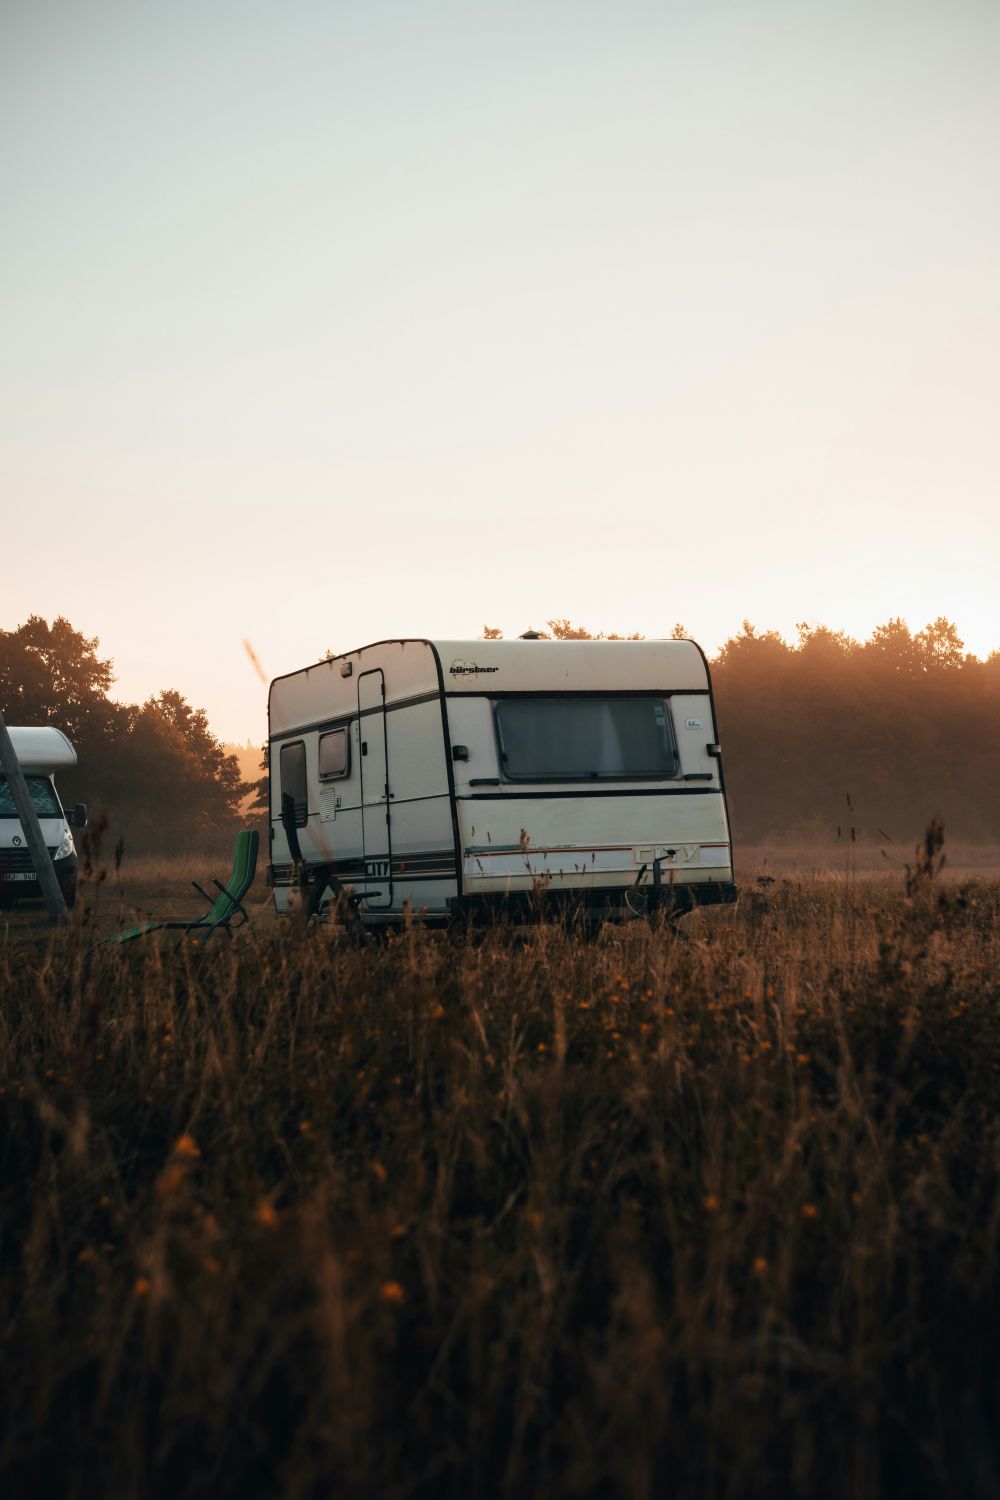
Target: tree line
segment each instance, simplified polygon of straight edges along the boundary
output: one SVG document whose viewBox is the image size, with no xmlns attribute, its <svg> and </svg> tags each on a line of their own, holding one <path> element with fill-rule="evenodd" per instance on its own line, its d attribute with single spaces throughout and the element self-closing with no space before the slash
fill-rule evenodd
<svg viewBox="0 0 1000 1500">
<path fill-rule="evenodd" d="M 943 817 L 950 836 L 973 842 L 1000 842 L 1000 650 L 983 661 L 967 653 L 953 623 L 941 617 L 915 633 L 900 619 L 889 620 L 863 642 L 822 626 L 799 625 L 795 641 L 745 622 L 712 661 L 712 674 L 735 837 L 752 843 L 795 836 L 856 838 L 910 844 L 934 813 Z M 167 689 L 136 705 L 112 700 L 113 663 L 99 655 L 99 640 L 86 637 L 61 617 L 50 624 L 34 615 L 14 630 L 0 632 L 0 707 L 8 723 L 54 723 L 70 734 L 81 764 L 58 779 L 63 800 L 109 809 L 113 838 L 123 837 L 128 850 L 167 852 L 220 847 L 233 837 L 247 792 L 256 790 L 258 814 L 266 805 L 266 781 L 245 783 L 238 762 L 211 733 L 206 714 Z M 565 619 L 552 619 L 542 634 L 557 639 L 640 639 L 639 634 L 597 636 Z M 486 627 L 485 638 L 500 638 L 499 629 Z M 683 625 L 674 626 L 673 638 L 687 636 Z"/>
<path fill-rule="evenodd" d="M 93 814 L 106 808 L 110 818 L 110 837 L 133 852 L 177 852 L 218 848 L 233 837 L 240 800 L 248 791 L 235 756 L 226 753 L 211 732 L 204 711 L 191 707 L 178 691 L 164 690 L 140 704 L 119 704 L 108 695 L 114 679 L 113 662 L 98 656 L 99 639 L 86 637 L 61 616 L 51 624 L 33 615 L 13 631 L 0 631 L 0 706 L 7 724 L 55 724 L 66 732 L 78 750 L 78 767 L 58 775 L 58 785 L 63 804 L 85 801 Z"/>
</svg>

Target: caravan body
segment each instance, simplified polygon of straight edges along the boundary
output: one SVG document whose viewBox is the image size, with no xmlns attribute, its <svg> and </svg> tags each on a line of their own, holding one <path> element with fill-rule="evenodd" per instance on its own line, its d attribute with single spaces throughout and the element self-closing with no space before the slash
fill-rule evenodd
<svg viewBox="0 0 1000 1500">
<path fill-rule="evenodd" d="M 269 697 L 271 883 L 279 912 L 295 903 L 297 881 L 322 867 L 358 898 L 358 909 L 369 924 L 397 922 L 405 910 L 439 922 L 469 912 L 568 904 L 596 917 L 623 916 L 646 909 L 655 883 L 675 909 L 735 899 L 729 829 L 707 663 L 691 641 L 530 641 L 394 640 L 371 645 L 274 680 Z"/>
<path fill-rule="evenodd" d="M 54 776 L 57 772 L 70 769 L 77 764 L 76 751 L 66 735 L 55 726 L 11 726 L 8 732 L 39 820 L 41 831 L 67 905 L 72 906 L 75 900 L 77 879 L 77 856 L 71 825 L 84 826 L 87 812 L 82 804 L 66 812 L 55 788 Z M 41 897 L 41 891 L 32 862 L 27 841 L 6 776 L 0 774 L 0 906 L 12 906 L 17 899 Z"/>
</svg>

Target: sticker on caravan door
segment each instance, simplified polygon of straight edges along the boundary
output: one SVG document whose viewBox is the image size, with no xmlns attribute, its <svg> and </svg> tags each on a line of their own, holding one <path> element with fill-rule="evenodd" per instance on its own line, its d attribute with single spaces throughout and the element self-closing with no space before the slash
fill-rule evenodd
<svg viewBox="0 0 1000 1500">
<path fill-rule="evenodd" d="M 687 718 L 685 721 L 685 728 L 689 730 L 699 730 L 703 729 L 703 721 L 699 718 Z"/>
<path fill-rule="evenodd" d="M 386 858 L 366 859 L 365 865 L 366 879 L 388 879 L 390 874 L 390 860 Z"/>
</svg>

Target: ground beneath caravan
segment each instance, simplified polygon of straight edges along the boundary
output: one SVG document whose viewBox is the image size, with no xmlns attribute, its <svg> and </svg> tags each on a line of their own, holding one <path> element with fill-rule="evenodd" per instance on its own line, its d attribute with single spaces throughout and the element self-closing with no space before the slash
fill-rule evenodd
<svg viewBox="0 0 1000 1500">
<path fill-rule="evenodd" d="M 229 872 L 220 856 L 194 854 L 187 856 L 125 858 L 119 871 L 105 869 L 103 879 L 81 880 L 80 897 L 74 919 L 93 928 L 96 936 L 106 936 L 146 920 L 196 920 L 207 904 L 192 886 L 193 879 L 214 895 L 213 879 L 224 880 Z M 832 843 L 826 845 L 795 843 L 738 846 L 736 850 L 736 881 L 742 895 L 769 890 L 771 883 L 817 881 L 825 885 L 850 884 L 858 880 L 885 879 L 888 885 L 898 885 L 914 852 L 909 849 Z M 946 845 L 945 879 L 1000 879 L 1000 845 L 955 845 Z M 0 932 L 6 924 L 12 934 L 45 936 L 51 929 L 42 902 L 20 902 L 13 912 L 0 912 Z M 254 884 L 244 903 L 255 930 L 265 934 L 278 925 L 270 890 L 265 886 L 263 861 Z M 726 922 L 725 907 L 703 912 L 696 921 Z"/>
</svg>

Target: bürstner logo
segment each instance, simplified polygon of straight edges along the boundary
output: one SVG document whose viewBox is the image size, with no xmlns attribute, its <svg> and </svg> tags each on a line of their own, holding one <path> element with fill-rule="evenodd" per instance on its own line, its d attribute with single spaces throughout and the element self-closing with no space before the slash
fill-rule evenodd
<svg viewBox="0 0 1000 1500">
<path fill-rule="evenodd" d="M 483 666 L 457 658 L 451 664 L 449 669 L 450 675 L 460 676 L 465 675 L 474 675 L 495 673 L 500 669 L 496 666 Z"/>
</svg>

